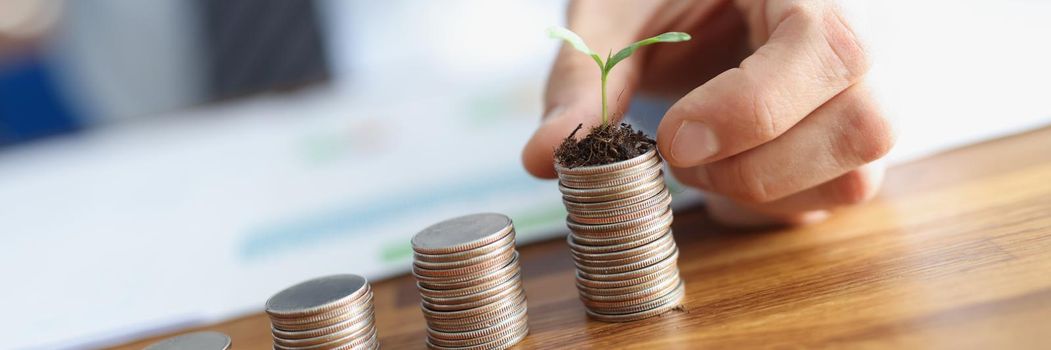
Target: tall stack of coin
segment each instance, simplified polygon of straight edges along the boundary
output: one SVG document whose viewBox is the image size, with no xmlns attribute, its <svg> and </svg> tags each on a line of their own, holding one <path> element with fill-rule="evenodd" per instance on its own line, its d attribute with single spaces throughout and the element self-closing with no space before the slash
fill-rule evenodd
<svg viewBox="0 0 1051 350">
<path fill-rule="evenodd" d="M 598 320 L 612 322 L 628 322 L 658 315 L 674 308 L 680 304 L 684 294 L 684 285 L 680 279 L 677 264 L 678 251 L 671 230 L 673 216 L 670 205 L 671 197 L 664 181 L 661 157 L 652 149 L 639 156 L 625 161 L 605 165 L 568 168 L 555 164 L 564 204 L 568 212 L 567 225 L 571 231 L 568 240 L 577 270 L 576 280 L 580 295 L 589 315 Z"/>
<path fill-rule="evenodd" d="M 374 324 L 373 293 L 366 279 L 357 275 L 346 274 L 322 277 L 306 281 L 290 287 L 272 296 L 266 303 L 266 312 L 271 320 L 274 348 L 283 350 L 330 349 L 378 349 L 377 333 Z"/>
<path fill-rule="evenodd" d="M 511 221 L 505 214 L 483 213 L 454 218 L 428 227 L 413 237 L 414 263 L 413 270 L 422 299 L 421 307 L 428 326 L 427 345 L 433 349 L 505 349 L 517 343 L 528 334 L 526 298 L 521 283 L 518 254 L 515 248 L 515 232 Z"/>
<path fill-rule="evenodd" d="M 144 350 L 226 350 L 230 348 L 231 340 L 228 336 L 220 332 L 208 331 L 197 332 L 185 334 L 165 339 L 156 343 L 147 346 Z"/>
</svg>

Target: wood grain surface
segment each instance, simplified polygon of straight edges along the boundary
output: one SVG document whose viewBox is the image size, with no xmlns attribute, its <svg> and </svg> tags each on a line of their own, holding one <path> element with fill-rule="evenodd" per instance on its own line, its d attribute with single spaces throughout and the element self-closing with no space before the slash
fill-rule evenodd
<svg viewBox="0 0 1051 350">
<path fill-rule="evenodd" d="M 827 222 L 807 227 L 741 231 L 712 225 L 701 208 L 677 211 L 674 228 L 681 253 L 679 266 L 688 286 L 684 310 L 633 323 L 609 324 L 588 320 L 576 294 L 569 248 L 559 239 L 520 248 L 529 308 L 530 335 L 515 349 L 595 348 L 599 349 L 710 348 L 803 348 L 826 347 L 917 348 L 1051 348 L 1051 128 L 971 146 L 895 167 L 889 173 L 884 190 L 874 202 L 840 211 Z M 384 349 L 424 349 L 425 327 L 412 277 L 404 276 L 374 283 L 378 331 Z M 234 349 L 270 349 L 269 322 L 259 314 L 193 330 L 210 329 L 228 333 L 234 340 Z M 156 337 L 116 347 L 120 349 L 141 349 Z"/>
</svg>

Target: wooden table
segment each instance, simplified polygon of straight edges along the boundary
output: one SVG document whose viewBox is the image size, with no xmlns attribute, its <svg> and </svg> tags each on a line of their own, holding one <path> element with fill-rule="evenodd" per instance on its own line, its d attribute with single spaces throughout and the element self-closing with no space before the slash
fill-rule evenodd
<svg viewBox="0 0 1051 350">
<path fill-rule="evenodd" d="M 529 308 L 530 334 L 516 349 L 607 348 L 883 347 L 906 348 L 1051 348 L 1051 128 L 1044 129 L 960 149 L 892 168 L 881 196 L 869 204 L 843 210 L 827 222 L 809 227 L 743 232 L 716 226 L 707 219 L 702 208 L 677 212 L 674 228 L 681 253 L 679 265 L 687 284 L 686 311 L 674 311 L 659 317 L 626 324 L 609 324 L 588 320 L 575 290 L 572 263 L 564 240 L 555 240 L 520 248 Z M 424 349 L 425 328 L 412 276 L 404 276 L 375 283 L 377 323 L 383 349 Z M 270 346 L 268 319 L 259 314 L 202 328 L 222 331 L 234 338 L 234 349 L 264 349 Z M 156 339 L 145 339 L 117 349 L 139 349 Z"/>
</svg>

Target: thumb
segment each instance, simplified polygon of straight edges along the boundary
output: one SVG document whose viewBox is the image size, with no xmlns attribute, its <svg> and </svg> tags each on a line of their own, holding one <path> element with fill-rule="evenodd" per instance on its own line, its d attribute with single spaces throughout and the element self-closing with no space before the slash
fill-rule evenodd
<svg viewBox="0 0 1051 350">
<path fill-rule="evenodd" d="M 522 158 L 526 170 L 533 175 L 542 178 L 552 178 L 556 177 L 553 165 L 555 148 L 580 124 L 584 124 L 584 131 L 602 122 L 600 69 L 590 57 L 575 51 L 565 44 L 556 59 L 548 79 L 544 100 L 544 114 L 542 122 L 524 148 Z M 619 63 L 607 76 L 607 101 L 611 122 L 618 122 L 627 108 L 631 96 L 637 83 L 636 66 L 630 59 Z M 585 137 L 586 133 L 578 133 L 579 137 Z M 612 45 L 605 45 L 600 47 L 612 47 Z"/>
</svg>

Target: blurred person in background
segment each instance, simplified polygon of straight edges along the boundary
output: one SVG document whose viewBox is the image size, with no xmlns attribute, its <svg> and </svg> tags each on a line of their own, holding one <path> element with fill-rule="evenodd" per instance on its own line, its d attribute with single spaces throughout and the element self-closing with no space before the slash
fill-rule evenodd
<svg viewBox="0 0 1051 350">
<path fill-rule="evenodd" d="M 285 90 L 328 80 L 329 68 L 322 45 L 321 28 L 314 1 L 284 1 L 280 0 L 186 1 L 165 0 L 143 1 L 105 0 L 73 1 L 43 0 L 0 0 L 0 145 L 8 145 L 73 132 L 92 125 L 158 114 L 210 102 L 248 96 L 268 91 Z"/>
<path fill-rule="evenodd" d="M 41 50 L 42 40 L 53 27 L 61 11 L 61 3 L 49 0 L 2 0 L 0 4 L 0 146 L 78 130 L 80 123 L 56 84 L 53 72 L 46 62 Z"/>
</svg>

